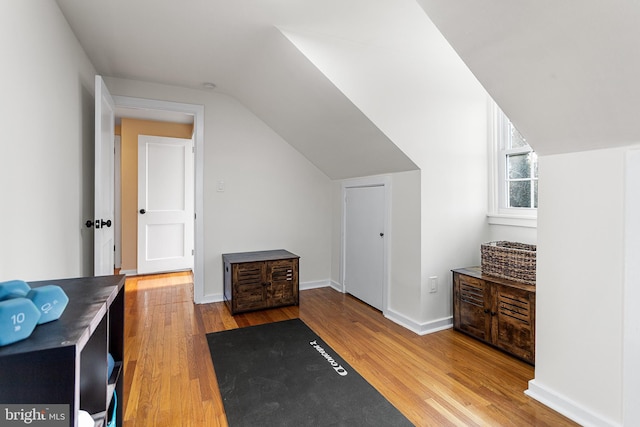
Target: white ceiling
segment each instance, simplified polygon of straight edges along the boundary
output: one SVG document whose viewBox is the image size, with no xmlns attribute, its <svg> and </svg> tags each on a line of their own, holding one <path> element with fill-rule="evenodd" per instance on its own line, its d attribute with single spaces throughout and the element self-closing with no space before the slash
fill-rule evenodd
<svg viewBox="0 0 640 427">
<path fill-rule="evenodd" d="M 423 25 L 432 25 L 428 19 L 415 19 L 425 11 L 470 69 L 540 155 L 607 147 L 640 142 L 638 107 L 640 100 L 640 2 L 625 0 L 543 0 L 532 2 L 505 0 L 322 0 L 190 0 L 186 1 L 128 0 L 56 0 L 99 74 L 200 89 L 205 81 L 217 84 L 216 90 L 240 101 L 332 179 L 416 169 L 416 165 L 360 109 L 291 42 L 300 34 L 321 39 L 391 51 L 409 65 L 414 57 L 431 58 Z M 390 91 L 400 81 L 424 79 L 434 67 L 426 61 L 427 70 L 395 67 L 384 90 Z M 374 86 L 363 89 L 375 94 Z"/>
<path fill-rule="evenodd" d="M 409 49 L 416 38 L 411 36 L 416 28 L 406 24 L 408 13 L 424 14 L 413 0 L 328 0 L 320 2 L 309 0 L 192 0 L 188 1 L 126 0 L 58 0 L 59 6 L 97 71 L 102 75 L 160 83 L 204 90 L 203 82 L 213 82 L 216 86 L 215 91 L 233 96 L 241 102 L 330 177 L 334 179 L 416 169 L 416 165 L 291 43 L 282 31 L 300 31 L 352 42 L 394 48 L 400 45 Z"/>
<path fill-rule="evenodd" d="M 551 154 L 626 145 L 640 142 L 640 2 L 625 0 L 547 0 L 525 1 L 501 0 L 480 1 L 474 0 L 418 0 L 431 19 L 478 79 L 537 151 L 542 154 Z"/>
<path fill-rule="evenodd" d="M 98 71 L 109 76 L 122 77 L 201 89 L 203 82 L 214 82 L 222 92 L 232 92 L 247 73 L 246 65 L 252 58 L 259 56 L 277 28 L 302 30 L 355 42 L 393 46 L 399 42 L 406 44 L 410 39 L 412 28 L 403 25 L 403 13 L 407 12 L 406 7 L 397 7 L 407 0 L 326 0 L 321 2 L 309 0 L 192 0 L 188 1 L 126 0 L 57 0 L 60 8 Z"/>
</svg>

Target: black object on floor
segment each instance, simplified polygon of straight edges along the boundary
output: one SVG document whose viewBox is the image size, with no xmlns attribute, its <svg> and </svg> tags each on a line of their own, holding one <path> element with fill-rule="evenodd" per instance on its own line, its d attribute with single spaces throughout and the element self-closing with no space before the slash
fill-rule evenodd
<svg viewBox="0 0 640 427">
<path fill-rule="evenodd" d="M 409 421 L 300 319 L 283 321 L 208 334 L 207 339 L 223 401 L 228 423 L 231 427 L 252 426 L 412 426 Z"/>
</svg>

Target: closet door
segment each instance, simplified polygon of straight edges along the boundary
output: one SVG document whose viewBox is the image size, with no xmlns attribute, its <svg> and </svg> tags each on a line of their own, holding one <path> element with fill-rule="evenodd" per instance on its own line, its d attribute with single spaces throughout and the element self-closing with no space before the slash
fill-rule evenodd
<svg viewBox="0 0 640 427">
<path fill-rule="evenodd" d="M 385 189 L 383 185 L 379 186 L 353 187 L 346 189 L 345 214 L 345 288 L 348 293 L 370 305 L 383 311 L 384 265 L 384 235 Z"/>
</svg>

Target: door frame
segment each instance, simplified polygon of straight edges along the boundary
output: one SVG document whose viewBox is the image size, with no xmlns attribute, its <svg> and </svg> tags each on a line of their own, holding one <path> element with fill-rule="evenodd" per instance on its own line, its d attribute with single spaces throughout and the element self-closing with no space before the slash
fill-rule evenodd
<svg viewBox="0 0 640 427">
<path fill-rule="evenodd" d="M 637 262 L 640 255 L 640 149 L 631 149 L 625 155 L 625 240 L 624 244 L 625 272 L 623 286 L 624 301 L 623 306 L 623 359 L 622 363 L 623 407 L 622 422 L 626 425 L 637 425 L 640 420 L 640 409 L 637 405 L 640 394 L 640 333 L 636 325 L 640 322 L 640 313 L 637 309 L 640 299 L 640 267 Z"/>
<path fill-rule="evenodd" d="M 368 187 L 378 187 L 382 186 L 384 189 L 384 226 L 383 253 L 383 290 L 382 313 L 386 316 L 388 312 L 388 302 L 391 267 L 390 263 L 389 244 L 392 237 L 391 222 L 391 177 L 387 175 L 380 175 L 367 177 L 348 179 L 342 180 L 341 191 L 342 210 L 341 229 L 341 250 L 340 273 L 341 280 L 340 289 L 342 293 L 346 292 L 345 282 L 346 252 L 346 212 L 347 206 L 346 201 L 347 189 L 351 188 Z"/>
<path fill-rule="evenodd" d="M 115 185 L 114 192 L 114 213 L 116 220 L 114 223 L 114 234 L 115 232 L 114 241 L 115 245 L 114 258 L 114 264 L 116 269 L 121 269 L 121 223 L 120 225 L 121 217 L 121 197 L 122 197 L 120 188 L 121 182 L 121 135 L 114 135 L 114 181 Z"/>
<path fill-rule="evenodd" d="M 193 272 L 194 290 L 194 302 L 198 304 L 207 302 L 204 297 L 204 171 L 203 149 L 204 145 L 204 105 L 181 103 L 175 102 L 114 95 L 115 107 L 185 113 L 194 116 L 194 129 L 193 133 L 194 147 L 194 210 L 195 214 L 194 229 L 194 247 L 195 251 Z"/>
</svg>

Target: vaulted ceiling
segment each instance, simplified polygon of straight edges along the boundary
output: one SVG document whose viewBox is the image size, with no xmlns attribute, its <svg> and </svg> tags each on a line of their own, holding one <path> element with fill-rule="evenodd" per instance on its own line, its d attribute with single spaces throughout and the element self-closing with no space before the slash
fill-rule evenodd
<svg viewBox="0 0 640 427">
<path fill-rule="evenodd" d="M 533 2 L 457 0 L 236 0 L 200 0 L 159 2 L 155 0 L 57 0 L 62 12 L 100 75 L 149 81 L 204 90 L 203 82 L 215 82 L 216 90 L 239 100 L 331 178 L 341 178 L 414 169 L 418 168 L 379 125 L 379 120 L 372 120 L 330 78 L 331 73 L 311 61 L 299 44 L 300 37 L 350 45 L 385 53 L 400 65 L 389 69 L 384 85 L 421 88 L 421 82 L 435 70 L 431 41 L 433 21 L 467 66 L 539 153 L 549 154 L 621 145 L 640 141 L 640 121 L 637 113 L 640 102 L 640 3 L 626 0 L 544 0 Z M 346 81 L 360 92 L 375 94 L 379 86 L 368 84 L 362 68 Z M 410 104 L 385 109 L 387 114 L 409 114 Z M 345 65 L 336 61 L 331 67 L 336 70 Z"/>
<path fill-rule="evenodd" d="M 409 13 L 425 14 L 413 0 L 348 1 L 268 0 L 158 2 L 154 0 L 57 0 L 62 12 L 99 73 L 107 76 L 134 79 L 205 90 L 203 82 L 215 83 L 217 92 L 228 94 L 241 102 L 330 177 L 334 179 L 416 169 L 416 165 L 322 73 L 293 45 L 283 32 L 299 30 L 352 43 L 381 45 L 392 49 L 411 40 L 416 28 L 406 24 Z"/>
</svg>

